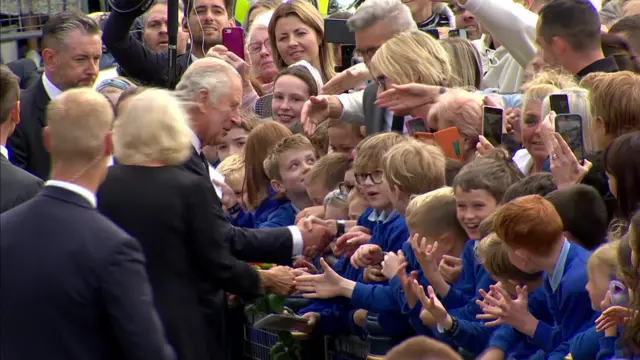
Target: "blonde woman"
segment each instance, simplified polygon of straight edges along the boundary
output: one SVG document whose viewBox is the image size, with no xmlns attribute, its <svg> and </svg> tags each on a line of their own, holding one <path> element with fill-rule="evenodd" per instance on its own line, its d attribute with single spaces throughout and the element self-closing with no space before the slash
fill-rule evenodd
<svg viewBox="0 0 640 360">
<path fill-rule="evenodd" d="M 480 89 L 483 75 L 483 71 L 480 54 L 471 41 L 460 38 L 449 38 L 439 41 L 449 55 L 453 76 L 451 82 L 451 86 L 462 87 L 472 89 Z"/>
<path fill-rule="evenodd" d="M 211 293 L 222 295 L 222 289 L 244 296 L 257 296 L 261 285 L 256 271 L 230 254 L 225 236 L 212 236 L 211 223 L 216 220 L 211 204 L 219 201 L 207 178 L 190 173 L 177 166 L 190 156 L 192 148 L 187 116 L 181 105 L 167 90 L 150 89 L 132 98 L 127 110 L 115 121 L 113 133 L 115 155 L 121 163 L 111 167 L 98 193 L 100 211 L 137 240 L 142 248 L 158 314 L 177 357 L 181 359 L 198 359 L 213 358 L 225 353 L 223 333 L 219 328 L 216 336 L 212 337 L 203 319 L 199 302 L 199 279 L 209 284 Z M 144 259 L 126 259 L 138 263 Z M 224 311 L 221 307 L 214 311 Z"/>
<path fill-rule="evenodd" d="M 304 0 L 293 0 L 282 4 L 275 10 L 269 25 L 269 39 L 275 63 L 279 69 L 283 69 L 302 60 L 309 62 L 312 66 L 319 70 L 323 78 L 323 82 L 335 77 L 335 57 L 332 45 L 324 41 L 324 22 L 319 12 L 311 3 Z"/>
<path fill-rule="evenodd" d="M 429 35 L 419 30 L 413 30 L 398 34 L 383 44 L 373 57 L 369 65 L 369 69 L 378 86 L 379 93 L 388 89 L 393 85 L 401 85 L 413 83 L 443 87 L 450 86 L 453 73 L 450 63 L 449 56 L 440 43 Z M 412 116 L 426 119 L 430 105 L 421 105 L 406 111 Z M 369 124 L 366 130 L 369 134 Z M 407 115 L 398 113 L 395 115 Z M 365 118 L 371 117 L 365 114 Z M 379 127 L 378 131 L 383 130 Z"/>
</svg>

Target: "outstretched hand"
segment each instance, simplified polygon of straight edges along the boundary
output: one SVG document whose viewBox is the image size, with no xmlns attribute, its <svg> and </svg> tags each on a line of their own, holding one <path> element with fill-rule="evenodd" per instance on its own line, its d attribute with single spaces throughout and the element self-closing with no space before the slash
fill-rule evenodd
<svg viewBox="0 0 640 360">
<path fill-rule="evenodd" d="M 325 299 L 340 296 L 350 297 L 355 287 L 355 282 L 343 278 L 334 271 L 326 262 L 322 257 L 320 263 L 325 273 L 318 275 L 307 275 L 296 277 L 295 280 L 296 289 L 304 292 L 303 297 L 312 299 L 319 298 Z"/>
</svg>

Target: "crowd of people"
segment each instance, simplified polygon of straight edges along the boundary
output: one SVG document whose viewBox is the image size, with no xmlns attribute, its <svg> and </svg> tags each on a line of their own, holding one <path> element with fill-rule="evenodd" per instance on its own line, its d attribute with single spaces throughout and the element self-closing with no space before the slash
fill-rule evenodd
<svg viewBox="0 0 640 360">
<path fill-rule="evenodd" d="M 238 359 L 236 321 L 227 300 L 233 297 L 245 304 L 265 294 L 307 299 L 294 312 L 306 322 L 294 330 L 314 336 L 355 336 L 370 344 L 371 359 L 640 359 L 640 6 L 638 0 L 453 0 L 443 4 L 425 0 L 365 0 L 355 11 L 332 14 L 355 34 L 354 62 L 344 55 L 345 45 L 325 40 L 325 21 L 315 6 L 304 0 L 259 0 L 251 5 L 244 19 L 234 20 L 233 0 L 188 0 L 178 9 L 177 60 L 170 68 L 167 0 L 160 0 L 92 16 L 69 10 L 52 14 L 42 28 L 40 72 L 24 72 L 24 60 L 0 66 L 0 298 L 1 358 L 6 359 Z M 244 28 L 244 55 L 223 45 L 223 29 Z M 487 108 L 502 113 L 496 136 L 489 138 Z M 174 89 L 169 82 L 175 69 L 179 81 Z M 569 136 L 561 129 L 576 118 Z M 266 270 L 253 263 L 278 264 Z M 557 99 L 564 99 L 565 110 L 558 110 Z"/>
</svg>

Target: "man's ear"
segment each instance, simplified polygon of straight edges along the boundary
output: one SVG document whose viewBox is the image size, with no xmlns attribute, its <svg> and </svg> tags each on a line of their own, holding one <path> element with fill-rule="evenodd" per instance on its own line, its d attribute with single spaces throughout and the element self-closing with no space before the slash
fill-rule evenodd
<svg viewBox="0 0 640 360">
<path fill-rule="evenodd" d="M 271 180 L 271 187 L 279 194 L 283 194 L 287 191 L 286 190 L 283 185 L 280 181 L 273 179 L 275 180 Z"/>
<path fill-rule="evenodd" d="M 50 132 L 48 126 L 47 126 L 43 128 L 43 144 L 46 150 L 50 153 L 51 151 L 50 136 Z"/>
<path fill-rule="evenodd" d="M 113 135 L 112 131 L 110 131 L 105 134 L 104 139 L 104 156 L 107 157 L 111 156 L 113 153 L 114 146 L 113 145 L 113 139 L 112 135 Z"/>
<path fill-rule="evenodd" d="M 206 89 L 202 89 L 198 91 L 196 101 L 197 101 L 197 105 L 199 109 L 202 113 L 205 113 L 206 111 L 207 104 L 209 104 L 210 97 L 209 96 L 209 91 Z"/>
<path fill-rule="evenodd" d="M 232 17 L 228 19 L 229 27 L 234 27 L 236 26 L 236 22 L 234 18 Z"/>
<path fill-rule="evenodd" d="M 54 50 L 50 48 L 46 48 L 42 51 L 41 55 L 44 66 L 45 69 L 49 70 L 55 68 L 56 64 L 56 54 Z"/>
<path fill-rule="evenodd" d="M 20 122 L 20 101 L 17 101 L 14 107 L 11 112 L 10 117 L 14 124 L 14 126 L 17 126 Z"/>
<path fill-rule="evenodd" d="M 188 17 L 187 15 L 186 15 L 182 17 L 181 26 L 182 24 L 182 30 L 185 32 L 190 34 L 189 30 Z"/>
</svg>

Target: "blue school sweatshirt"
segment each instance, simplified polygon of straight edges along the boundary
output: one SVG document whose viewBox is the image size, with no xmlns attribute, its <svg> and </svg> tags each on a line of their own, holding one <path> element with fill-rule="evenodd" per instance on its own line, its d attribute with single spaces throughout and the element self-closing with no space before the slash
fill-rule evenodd
<svg viewBox="0 0 640 360">
<path fill-rule="evenodd" d="M 477 296 L 480 289 L 488 290 L 491 284 L 495 284 L 490 275 L 485 269 L 482 264 L 479 263 L 475 254 L 475 249 L 478 241 L 468 240 L 464 248 L 461 256 L 462 264 L 462 271 L 456 287 L 452 286 L 446 296 L 441 297 L 441 301 L 445 308 L 450 311 L 459 308 L 463 307 L 471 303 Z M 470 313 L 479 313 L 479 307 L 473 303 L 476 308 Z"/>
<path fill-rule="evenodd" d="M 528 359 L 539 351 L 539 346 L 533 343 L 529 337 L 519 332 L 510 326 L 506 325 L 501 325 L 495 331 L 489 340 L 488 347 L 498 348 L 504 351 L 506 359 Z M 548 306 L 548 301 L 545 289 L 540 287 L 533 292 L 529 294 L 528 303 L 529 312 L 538 320 L 548 323 L 553 322 L 553 317 Z"/>
<path fill-rule="evenodd" d="M 397 296 L 398 288 L 394 289 L 386 281 L 381 283 L 373 284 L 365 284 L 363 281 L 363 272 L 360 272 L 350 303 L 352 307 L 365 309 L 373 313 L 378 313 L 378 323 L 389 335 L 405 334 L 409 328 L 409 324 L 404 318 L 401 313 L 402 305 L 397 302 Z M 409 237 L 409 231 L 406 225 L 405 217 L 401 216 L 394 210 L 375 227 L 369 243 L 378 245 L 384 252 L 398 252 Z"/>
<path fill-rule="evenodd" d="M 289 200 L 285 198 L 279 199 L 275 199 L 277 194 L 270 185 L 268 188 L 268 196 L 263 200 L 255 211 L 249 212 L 242 210 L 231 220 L 233 226 L 247 228 L 259 228 L 260 224 L 267 221 L 269 216 L 281 206 L 289 202 Z"/>
<path fill-rule="evenodd" d="M 261 223 L 257 228 L 260 229 L 274 228 L 290 226 L 295 225 L 295 219 L 298 214 L 301 210 L 296 207 L 289 201 L 285 203 L 279 207 L 273 212 L 269 215 L 267 221 Z"/>
<path fill-rule="evenodd" d="M 552 326 L 542 321 L 539 322 L 534 334 L 532 341 L 545 351 L 549 359 L 563 359 L 570 350 L 568 341 L 580 332 L 585 330 L 592 325 L 597 315 L 592 309 L 590 299 L 585 287 L 588 280 L 586 266 L 590 253 L 576 244 L 572 244 L 565 239 L 559 258 L 552 273 L 544 275 L 544 287 L 548 300 L 549 310 L 552 315 L 554 325 Z"/>
<path fill-rule="evenodd" d="M 615 355 L 623 355 L 616 353 L 617 343 L 620 337 L 619 336 L 611 337 L 605 337 L 604 332 L 597 332 L 594 324 L 587 330 L 576 335 L 570 342 L 570 351 L 572 358 L 577 359 L 593 360 L 608 359 L 612 358 Z M 621 334 L 619 330 L 617 334 Z"/>
</svg>

